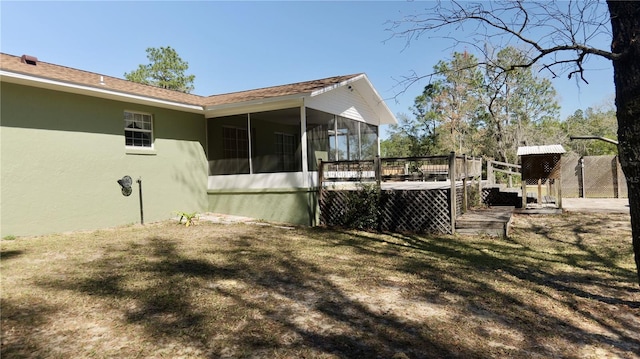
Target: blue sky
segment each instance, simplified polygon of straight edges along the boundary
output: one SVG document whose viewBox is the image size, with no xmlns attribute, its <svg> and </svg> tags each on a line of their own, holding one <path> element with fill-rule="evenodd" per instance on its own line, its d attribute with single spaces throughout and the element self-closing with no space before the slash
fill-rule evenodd
<svg viewBox="0 0 640 359">
<path fill-rule="evenodd" d="M 148 62 L 145 49 L 151 47 L 172 46 L 190 66 L 188 72 L 196 75 L 194 94 L 211 95 L 362 72 L 366 73 L 394 114 L 408 113 L 415 97 L 426 83 L 415 85 L 399 96 L 398 80 L 412 72 L 427 74 L 439 60 L 447 60 L 454 50 L 464 52 L 465 48 L 453 48 L 450 41 L 423 37 L 406 49 L 402 39 L 389 39 L 388 22 L 418 12 L 432 5 L 428 2 L 382 1 L 321 2 L 317 1 L 259 2 L 224 2 L 206 1 L 158 2 L 142 1 L 132 2 L 112 1 L 40 2 L 3 0 L 0 4 L 0 51 L 14 55 L 31 54 L 42 61 L 118 77 Z M 590 83 L 578 85 L 564 76 L 553 81 L 559 96 L 563 118 L 577 110 L 601 105 L 614 97 L 613 74 L 610 62 L 593 60 L 587 64 L 587 77 Z"/>
</svg>

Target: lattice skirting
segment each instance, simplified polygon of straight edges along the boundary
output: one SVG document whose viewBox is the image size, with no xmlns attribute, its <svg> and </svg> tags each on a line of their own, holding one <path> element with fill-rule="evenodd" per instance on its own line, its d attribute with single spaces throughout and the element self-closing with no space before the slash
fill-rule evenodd
<svg viewBox="0 0 640 359">
<path fill-rule="evenodd" d="M 353 227 L 352 220 L 358 219 L 356 228 L 397 232 L 411 232 L 452 233 L 449 204 L 450 189 L 430 189 L 428 190 L 381 190 L 376 199 L 370 196 L 354 199 L 355 191 L 338 191 L 332 190 L 324 191 L 320 204 L 321 224 L 329 226 L 340 226 Z M 460 214 L 462 207 L 462 187 L 457 190 L 457 207 Z"/>
</svg>

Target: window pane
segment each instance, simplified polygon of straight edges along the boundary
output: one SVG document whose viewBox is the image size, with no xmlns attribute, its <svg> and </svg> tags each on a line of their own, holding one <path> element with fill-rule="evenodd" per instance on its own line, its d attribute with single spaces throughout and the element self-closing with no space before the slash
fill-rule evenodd
<svg viewBox="0 0 640 359">
<path fill-rule="evenodd" d="M 135 147 L 152 147 L 152 116 L 148 114 L 135 113 L 131 112 L 124 112 L 125 141 L 125 145 Z"/>
</svg>

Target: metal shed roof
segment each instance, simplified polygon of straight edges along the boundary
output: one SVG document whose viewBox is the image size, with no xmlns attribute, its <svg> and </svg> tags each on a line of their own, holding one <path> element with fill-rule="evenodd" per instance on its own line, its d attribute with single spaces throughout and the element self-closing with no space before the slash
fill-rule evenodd
<svg viewBox="0 0 640 359">
<path fill-rule="evenodd" d="M 554 145 L 530 146 L 518 147 L 517 152 L 517 156 L 537 155 L 548 154 L 561 154 L 566 152 L 564 148 L 559 143 Z"/>
</svg>

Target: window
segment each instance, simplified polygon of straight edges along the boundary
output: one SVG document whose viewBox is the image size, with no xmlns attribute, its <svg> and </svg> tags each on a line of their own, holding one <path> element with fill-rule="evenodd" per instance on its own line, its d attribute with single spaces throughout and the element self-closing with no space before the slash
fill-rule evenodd
<svg viewBox="0 0 640 359">
<path fill-rule="evenodd" d="M 230 127 L 223 127 L 223 153 L 225 159 L 247 159 L 249 155 L 248 138 L 247 130 L 246 129 Z"/>
<path fill-rule="evenodd" d="M 249 162 L 249 145 L 248 132 L 246 128 L 227 127 L 223 127 L 223 158 L 222 167 L 225 174 L 241 174 L 250 173 Z"/>
<path fill-rule="evenodd" d="M 152 120 L 152 116 L 149 114 L 124 111 L 124 121 L 125 143 L 127 147 L 131 147 L 152 148 L 153 143 Z"/>
<path fill-rule="evenodd" d="M 289 172 L 296 171 L 296 162 L 295 158 L 296 150 L 296 143 L 295 136 L 290 134 L 280 133 L 277 132 L 274 134 L 275 138 L 275 150 L 277 162 L 277 170 L 283 172 Z"/>
</svg>

